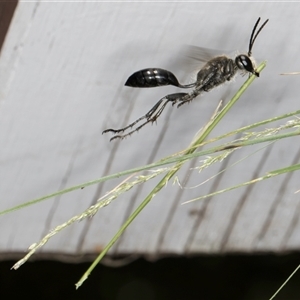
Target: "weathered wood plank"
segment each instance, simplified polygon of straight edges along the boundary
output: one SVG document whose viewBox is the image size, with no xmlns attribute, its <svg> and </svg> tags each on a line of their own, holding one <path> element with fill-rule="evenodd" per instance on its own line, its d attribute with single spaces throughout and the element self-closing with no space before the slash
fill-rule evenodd
<svg viewBox="0 0 300 300">
<path fill-rule="evenodd" d="M 0 178 L 1 210 L 67 187 L 117 172 L 150 163 L 187 147 L 195 133 L 209 120 L 220 99 L 228 100 L 246 78 L 237 77 L 235 82 L 204 95 L 179 109 L 170 107 L 157 122 L 122 142 L 109 142 L 110 135 L 100 135 L 107 127 L 121 127 L 147 112 L 158 99 L 177 90 L 169 86 L 156 89 L 133 89 L 123 86 L 128 76 L 141 68 L 158 67 L 169 69 L 183 81 L 189 81 L 189 75 L 180 71 L 177 50 L 185 44 L 224 49 L 246 49 L 253 24 L 259 16 L 270 21 L 257 40 L 252 53 L 257 57 L 268 60 L 267 68 L 211 135 L 216 136 L 236 128 L 298 109 L 299 77 L 278 76 L 282 72 L 299 71 L 298 54 L 298 13 L 293 3 L 260 4 L 182 3 L 26 3 L 20 2 L 2 51 L 0 61 L 0 119 L 1 163 Z M 293 138 L 264 149 L 234 167 L 229 166 L 257 150 L 260 146 L 250 147 L 237 151 L 226 160 L 200 173 L 189 170 L 200 165 L 198 158 L 178 174 L 184 188 L 170 182 L 153 200 L 128 229 L 111 253 L 139 253 L 153 256 L 171 253 L 182 254 L 263 251 L 283 251 L 300 248 L 298 229 L 299 194 L 293 193 L 300 188 L 297 172 L 208 199 L 181 206 L 184 201 L 261 176 L 267 172 L 299 161 L 298 138 Z M 1 253 L 22 251 L 54 227 L 88 207 L 123 179 L 83 189 L 1 217 L 0 249 Z M 74 225 L 54 238 L 43 250 L 47 253 L 54 252 L 76 254 L 98 252 L 112 237 L 124 221 L 155 185 L 156 180 L 134 189 L 102 210 L 91 219 Z M 198 185 L 225 168 L 229 169 L 202 185 Z M 246 17 L 241 11 L 249 12 Z"/>
</svg>

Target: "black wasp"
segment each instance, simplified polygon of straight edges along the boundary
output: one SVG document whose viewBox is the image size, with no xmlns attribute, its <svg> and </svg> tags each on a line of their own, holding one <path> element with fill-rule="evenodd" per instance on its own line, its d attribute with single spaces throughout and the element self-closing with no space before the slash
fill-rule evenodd
<svg viewBox="0 0 300 300">
<path fill-rule="evenodd" d="M 264 22 L 256 33 L 256 30 L 261 18 L 259 18 L 255 24 L 251 34 L 248 51 L 248 54 L 241 54 L 232 59 L 224 55 L 215 57 L 206 62 L 206 63 L 197 74 L 197 78 L 195 82 L 190 84 L 184 85 L 180 84 L 175 75 L 169 71 L 158 68 L 143 69 L 131 75 L 126 82 L 125 86 L 144 88 L 156 87 L 160 86 L 171 85 L 181 88 L 194 88 L 192 92 L 188 93 L 176 93 L 167 95 L 158 101 L 146 114 L 124 128 L 118 129 L 106 129 L 102 133 L 111 132 L 117 134 L 110 139 L 122 139 L 137 131 L 147 124 L 155 122 L 161 114 L 168 103 L 171 102 L 173 106 L 178 103 L 177 108 L 182 105 L 191 101 L 203 92 L 207 92 L 216 87 L 224 83 L 233 79 L 239 69 L 240 70 L 245 73 L 247 72 L 259 77 L 259 73 L 255 69 L 255 63 L 251 60 L 252 49 L 256 38 L 268 21 L 268 19 Z M 134 126 L 142 120 L 147 120 L 131 131 L 125 134 L 119 134 Z"/>
</svg>

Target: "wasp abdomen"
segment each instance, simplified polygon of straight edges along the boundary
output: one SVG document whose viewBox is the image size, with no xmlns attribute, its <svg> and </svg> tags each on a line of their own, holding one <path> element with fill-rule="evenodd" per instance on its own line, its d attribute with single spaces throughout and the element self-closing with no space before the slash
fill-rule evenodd
<svg viewBox="0 0 300 300">
<path fill-rule="evenodd" d="M 169 71 L 163 69 L 157 68 L 150 68 L 148 69 L 144 69 L 136 72 L 130 76 L 127 80 L 125 84 L 125 86 L 144 88 L 155 87 L 169 85 L 180 86 L 180 85 L 177 79 L 174 74 Z"/>
</svg>

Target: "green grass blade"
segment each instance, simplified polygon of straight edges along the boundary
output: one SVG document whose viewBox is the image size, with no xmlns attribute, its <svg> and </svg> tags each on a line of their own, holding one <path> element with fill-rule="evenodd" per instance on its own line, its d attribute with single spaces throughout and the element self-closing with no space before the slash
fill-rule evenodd
<svg viewBox="0 0 300 300">
<path fill-rule="evenodd" d="M 253 179 L 253 180 L 242 183 L 228 188 L 220 190 L 219 191 L 195 198 L 185 202 L 182 204 L 186 204 L 200 200 L 210 197 L 239 188 L 245 186 L 259 182 L 266 179 L 272 178 L 276 176 L 295 171 L 300 170 L 300 164 L 296 164 L 291 166 L 283 168 L 268 172 L 265 176 L 263 176 Z"/>
</svg>

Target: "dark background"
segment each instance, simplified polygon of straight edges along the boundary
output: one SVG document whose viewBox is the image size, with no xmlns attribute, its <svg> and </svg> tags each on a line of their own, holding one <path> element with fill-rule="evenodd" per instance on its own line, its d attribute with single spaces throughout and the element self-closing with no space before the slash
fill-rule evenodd
<svg viewBox="0 0 300 300">
<path fill-rule="evenodd" d="M 180 257 L 164 258 L 154 262 L 150 262 L 144 259 L 140 258 L 122 267 L 110 267 L 99 264 L 84 284 L 76 291 L 75 284 L 90 265 L 90 263 L 67 264 L 55 261 L 40 261 L 28 262 L 16 271 L 10 269 L 16 261 L 4 261 L 0 263 L 0 281 L 1 299 L 119 299 L 141 299 L 145 300 L 160 299 L 166 300 L 171 299 L 236 299 L 243 300 L 253 299 L 257 300 L 264 299 L 269 299 L 300 263 L 300 257 L 299 253 L 280 256 L 274 255 L 259 255 L 255 256 L 241 255 L 219 256 L 203 256 L 187 258 Z M 300 272 L 297 272 L 275 299 L 279 300 L 300 299 Z M 122 262 L 122 258 L 117 259 Z"/>
</svg>

